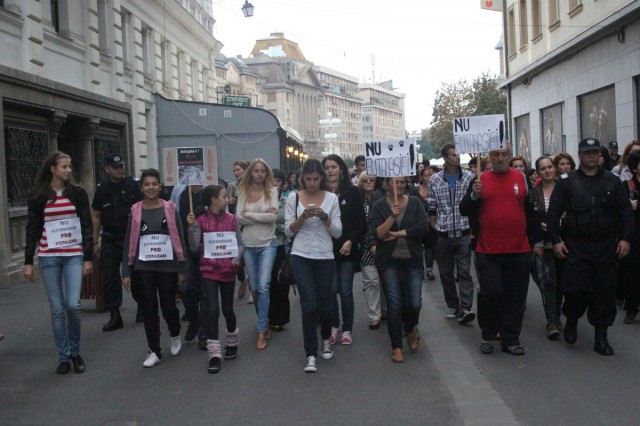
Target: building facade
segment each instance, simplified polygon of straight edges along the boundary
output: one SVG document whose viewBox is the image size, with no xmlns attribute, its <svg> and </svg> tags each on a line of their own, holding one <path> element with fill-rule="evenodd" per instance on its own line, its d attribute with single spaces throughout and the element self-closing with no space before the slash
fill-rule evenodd
<svg viewBox="0 0 640 426">
<path fill-rule="evenodd" d="M 107 153 L 120 152 L 125 155 L 130 173 L 135 174 L 141 169 L 158 165 L 158 155 L 155 134 L 154 96 L 157 92 L 169 98 L 215 102 L 217 83 L 214 58 L 222 46 L 212 35 L 211 0 L 171 0 L 163 3 L 145 0 L 70 0 L 66 1 L 4 0 L 0 3 L 0 32 L 3 42 L 3 54 L 0 58 L 0 121 L 3 127 L 0 145 L 0 172 L 5 179 L 0 179 L 0 287 L 21 279 L 26 219 L 26 201 L 35 174 L 43 158 L 53 149 L 69 153 L 73 159 L 75 177 L 92 196 L 96 183 L 102 179 L 102 160 Z"/>
<path fill-rule="evenodd" d="M 404 110 L 404 94 L 394 91 L 391 82 L 376 84 L 366 83 L 358 85 L 358 95 L 364 102 L 362 109 L 363 131 L 363 139 L 366 143 L 368 141 L 402 139 L 406 137 Z"/>
<path fill-rule="evenodd" d="M 511 138 L 515 143 L 516 152 L 534 160 L 541 155 L 568 152 L 576 157 L 578 141 L 587 137 L 596 137 L 605 145 L 611 141 L 618 141 L 621 148 L 630 141 L 638 138 L 638 117 L 640 66 L 640 1 L 624 0 L 507 0 L 504 9 L 505 79 L 500 87 L 507 89 Z"/>
</svg>

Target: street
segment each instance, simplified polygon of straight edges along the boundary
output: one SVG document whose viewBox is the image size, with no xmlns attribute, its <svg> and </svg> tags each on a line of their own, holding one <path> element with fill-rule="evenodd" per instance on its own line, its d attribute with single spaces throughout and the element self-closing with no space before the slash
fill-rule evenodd
<svg viewBox="0 0 640 426">
<path fill-rule="evenodd" d="M 206 374 L 207 354 L 197 348 L 196 341 L 184 343 L 181 353 L 173 358 L 168 351 L 169 336 L 162 318 L 163 361 L 151 370 L 141 367 L 147 348 L 142 324 L 134 324 L 135 305 L 127 293 L 123 310 L 125 328 L 108 334 L 100 331 L 109 316 L 95 312 L 93 301 L 83 300 L 82 354 L 87 363 L 87 371 L 81 375 L 71 372 L 65 376 L 56 375 L 57 358 L 49 318 L 49 309 L 42 283 L 24 284 L 0 292 L 0 332 L 6 336 L 0 343 L 0 422 L 4 425 L 96 425 L 257 424 L 435 424 L 439 425 L 482 424 L 564 425 L 635 424 L 640 417 L 640 407 L 634 397 L 640 381 L 640 348 L 636 341 L 639 324 L 623 325 L 621 311 L 608 336 L 617 354 L 605 358 L 593 352 L 593 329 L 581 320 L 577 345 L 570 347 L 562 341 L 547 341 L 539 290 L 531 282 L 521 342 L 529 350 L 525 356 L 515 357 L 498 351 L 491 355 L 481 355 L 478 349 L 480 334 L 476 321 L 465 327 L 443 317 L 445 305 L 439 280 L 423 282 L 423 305 L 420 324 L 421 344 L 418 353 L 410 353 L 405 345 L 405 364 L 393 364 L 390 360 L 391 349 L 385 324 L 379 329 L 370 331 L 359 273 L 354 282 L 356 309 L 353 346 L 335 345 L 333 360 L 318 359 L 318 373 L 305 375 L 299 300 L 291 291 L 292 320 L 284 332 L 276 333 L 265 351 L 255 350 L 255 309 L 244 300 L 234 301 L 241 335 L 238 359 L 222 362 L 222 371 L 217 375 Z"/>
</svg>

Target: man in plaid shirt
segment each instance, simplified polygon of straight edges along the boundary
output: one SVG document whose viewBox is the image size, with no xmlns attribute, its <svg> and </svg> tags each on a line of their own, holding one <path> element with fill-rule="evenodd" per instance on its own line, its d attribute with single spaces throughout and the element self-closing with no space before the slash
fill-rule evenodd
<svg viewBox="0 0 640 426">
<path fill-rule="evenodd" d="M 459 205 L 474 177 L 470 171 L 462 169 L 460 165 L 460 158 L 453 144 L 447 144 L 440 150 L 445 163 L 444 169 L 431 177 L 427 196 L 429 221 L 435 228 L 439 237 L 436 247 L 436 257 L 445 299 L 448 308 L 445 317 L 451 319 L 457 318 L 460 325 L 475 320 L 475 314 L 472 310 L 474 285 L 470 273 L 471 256 L 470 239 L 470 227 L 468 218 L 460 214 Z M 457 290 L 454 274 L 454 266 L 457 271 L 459 288 Z"/>
</svg>

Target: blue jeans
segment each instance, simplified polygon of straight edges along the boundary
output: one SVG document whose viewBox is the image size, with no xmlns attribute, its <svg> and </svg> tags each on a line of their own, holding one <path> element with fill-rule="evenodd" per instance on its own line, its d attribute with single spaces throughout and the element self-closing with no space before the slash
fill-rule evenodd
<svg viewBox="0 0 640 426">
<path fill-rule="evenodd" d="M 334 263 L 336 266 L 333 278 L 332 291 L 333 295 L 332 300 L 332 327 L 339 328 L 341 324 L 340 321 L 340 313 L 338 305 L 337 294 L 340 294 L 342 318 L 342 331 L 352 331 L 354 318 L 353 282 L 355 270 L 355 261 L 339 261 Z"/>
<path fill-rule="evenodd" d="M 391 258 L 383 265 L 384 289 L 387 301 L 388 319 L 388 328 L 392 349 L 402 348 L 402 326 L 407 333 L 412 331 L 418 323 L 422 302 L 422 266 L 415 266 L 411 259 L 395 259 Z"/>
<path fill-rule="evenodd" d="M 274 238 L 268 246 L 264 247 L 245 247 L 244 254 L 245 267 L 248 276 L 249 284 L 255 303 L 255 307 L 258 317 L 258 332 L 264 332 L 267 330 L 270 299 L 270 283 L 272 270 L 277 251 L 277 242 Z"/>
<path fill-rule="evenodd" d="M 75 256 L 55 256 L 49 257 L 45 256 L 39 257 L 39 264 L 43 281 L 49 301 L 51 313 L 51 318 L 56 347 L 58 352 L 59 362 L 69 361 L 70 356 L 74 356 L 80 354 L 81 318 L 81 305 L 80 298 L 82 279 L 83 255 Z"/>
<path fill-rule="evenodd" d="M 306 356 L 317 356 L 318 346 L 316 324 L 317 315 L 320 315 L 321 337 L 324 341 L 330 338 L 331 331 L 331 308 L 332 288 L 331 281 L 334 274 L 335 264 L 333 259 L 310 259 L 295 255 L 290 255 L 291 271 L 299 292 L 302 315 L 302 323 L 304 346 Z"/>
</svg>

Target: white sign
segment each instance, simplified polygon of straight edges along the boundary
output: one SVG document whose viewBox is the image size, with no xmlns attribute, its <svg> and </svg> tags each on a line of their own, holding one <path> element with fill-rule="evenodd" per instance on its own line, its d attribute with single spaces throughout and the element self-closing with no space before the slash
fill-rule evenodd
<svg viewBox="0 0 640 426">
<path fill-rule="evenodd" d="M 173 260 L 173 250 L 170 236 L 165 234 L 152 234 L 148 235 L 144 235 L 140 237 L 139 250 L 139 260 L 144 261 Z"/>
<path fill-rule="evenodd" d="M 505 124 L 505 118 L 503 114 L 495 115 L 475 116 L 460 118 L 456 118 L 452 120 L 453 128 L 453 136 L 456 149 L 459 154 L 464 153 L 483 153 L 504 148 L 506 143 Z"/>
<path fill-rule="evenodd" d="M 235 231 L 230 231 L 228 232 L 208 232 L 203 234 L 204 240 L 204 257 L 209 259 L 228 258 L 233 258 L 238 257 L 238 245 Z"/>
<path fill-rule="evenodd" d="M 75 218 L 47 221 L 44 225 L 46 232 L 48 248 L 52 249 L 57 248 L 61 248 L 81 244 L 82 240 L 81 226 L 79 217 L 73 217 Z"/>
<path fill-rule="evenodd" d="M 417 160 L 416 145 L 415 139 L 404 139 L 402 140 L 393 140 L 369 142 L 364 143 L 366 169 L 367 175 L 371 176 L 386 177 L 397 177 L 414 176 L 416 173 L 416 164 Z"/>
</svg>

